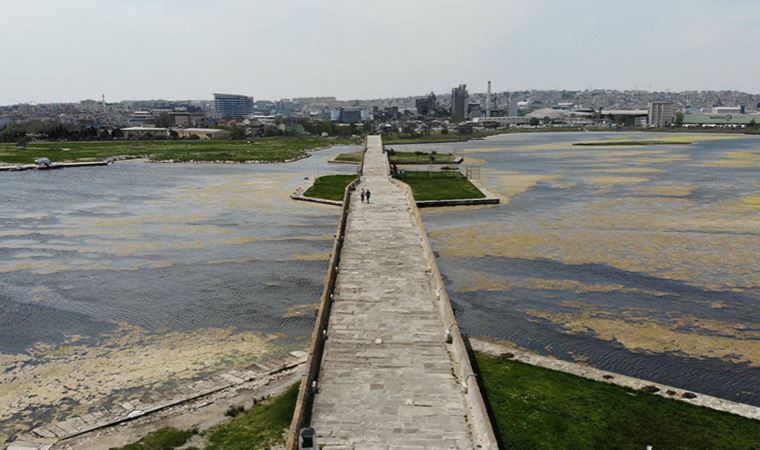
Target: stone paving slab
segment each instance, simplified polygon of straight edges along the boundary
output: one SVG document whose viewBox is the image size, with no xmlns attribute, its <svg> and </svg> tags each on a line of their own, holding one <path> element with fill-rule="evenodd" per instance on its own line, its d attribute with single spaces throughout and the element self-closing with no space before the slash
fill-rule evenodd
<svg viewBox="0 0 760 450">
<path fill-rule="evenodd" d="M 464 396 L 455 377 L 436 298 L 430 286 L 429 273 L 423 254 L 420 231 L 410 213 L 410 208 L 402 190 L 390 181 L 388 163 L 379 138 L 370 136 L 361 182 L 352 195 L 345 239 L 338 273 L 335 299 L 330 316 L 325 352 L 311 422 L 318 435 L 318 444 L 327 449 L 367 449 L 412 448 L 419 449 L 474 448 Z M 362 203 L 359 197 L 361 188 L 371 190 L 371 203 Z"/>
</svg>

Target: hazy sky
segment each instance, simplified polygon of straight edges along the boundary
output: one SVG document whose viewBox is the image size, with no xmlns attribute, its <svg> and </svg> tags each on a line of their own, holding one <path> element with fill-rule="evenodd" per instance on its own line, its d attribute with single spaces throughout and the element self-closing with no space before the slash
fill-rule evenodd
<svg viewBox="0 0 760 450">
<path fill-rule="evenodd" d="M 760 59 L 756 45 L 760 42 L 760 0 L 480 0 L 380 0 L 3 0 L 0 11 L 0 103 L 73 101 L 105 95 L 107 100 L 211 98 L 213 92 L 243 93 L 261 99 L 301 96 L 333 95 L 341 99 L 420 95 L 430 91 L 447 92 L 458 83 L 468 83 L 471 92 L 485 91 L 486 80 L 492 79 L 495 91 L 557 88 L 574 89 L 597 88 L 675 90 L 700 89 L 732 89 L 760 93 Z"/>
</svg>

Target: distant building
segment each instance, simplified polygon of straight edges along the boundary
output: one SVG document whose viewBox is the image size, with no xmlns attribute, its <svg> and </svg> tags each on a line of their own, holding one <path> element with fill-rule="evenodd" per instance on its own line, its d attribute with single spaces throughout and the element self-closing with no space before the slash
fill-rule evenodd
<svg viewBox="0 0 760 450">
<path fill-rule="evenodd" d="M 342 123 L 358 123 L 362 121 L 362 112 L 361 108 L 356 108 L 351 107 L 347 108 L 340 108 L 340 116 L 339 121 Z"/>
<path fill-rule="evenodd" d="M 184 139 L 214 140 L 222 140 L 229 139 L 231 135 L 230 131 L 219 129 L 195 128 L 176 129 L 179 138 Z"/>
<path fill-rule="evenodd" d="M 141 127 L 130 127 L 121 129 L 122 134 L 124 138 L 130 140 L 153 139 L 164 139 L 169 137 L 170 133 L 169 128 Z"/>
<path fill-rule="evenodd" d="M 508 108 L 507 115 L 511 117 L 515 117 L 519 116 L 519 108 L 518 101 L 515 99 L 510 95 L 509 97 L 508 104 Z"/>
<path fill-rule="evenodd" d="M 760 114 L 685 114 L 683 118 L 683 125 L 689 127 L 699 126 L 706 127 L 741 127 L 753 125 L 760 126 Z"/>
<path fill-rule="evenodd" d="M 155 120 L 153 114 L 149 111 L 135 111 L 130 114 L 127 121 L 129 125 L 136 126 L 145 126 L 154 124 Z"/>
<path fill-rule="evenodd" d="M 436 106 L 437 106 L 435 93 L 431 92 L 427 97 L 419 98 L 415 100 L 415 105 L 418 114 L 424 116 L 428 116 L 435 112 Z"/>
<path fill-rule="evenodd" d="M 220 94 L 214 93 L 214 109 L 218 117 L 237 117 L 241 118 L 252 114 L 254 110 L 254 105 L 253 98 L 248 96 L 227 94 Z"/>
<path fill-rule="evenodd" d="M 716 115 L 725 114 L 745 114 L 746 110 L 746 106 L 718 106 L 712 108 L 712 114 L 718 114 Z"/>
<path fill-rule="evenodd" d="M 649 111 L 647 110 L 607 110 L 601 109 L 598 116 L 608 125 L 617 125 L 627 127 L 646 127 L 648 123 Z"/>
<path fill-rule="evenodd" d="M 649 103 L 648 116 L 648 123 L 649 127 L 655 127 L 660 128 L 670 126 L 673 122 L 675 118 L 675 103 L 668 101 L 653 101 Z"/>
<path fill-rule="evenodd" d="M 457 122 L 464 121 L 467 117 L 468 112 L 467 110 L 469 102 L 469 96 L 466 88 L 466 84 L 461 84 L 461 85 L 452 89 L 451 100 L 451 119 Z"/>
<path fill-rule="evenodd" d="M 483 111 L 479 102 L 468 102 L 467 114 L 467 118 L 470 119 L 484 117 L 485 115 Z"/>
<path fill-rule="evenodd" d="M 171 119 L 171 127 L 194 127 L 203 126 L 205 123 L 205 114 L 198 112 L 175 111 L 177 112 L 170 112 L 169 115 Z"/>
<path fill-rule="evenodd" d="M 276 116 L 270 115 L 254 115 L 250 117 L 250 123 L 254 125 L 259 125 L 263 126 L 274 127 L 277 125 L 276 120 Z"/>
<path fill-rule="evenodd" d="M 521 117 L 515 116 L 509 117 L 503 116 L 499 117 L 497 116 L 493 116 L 488 118 L 483 117 L 474 119 L 474 123 L 482 124 L 485 126 L 488 124 L 495 124 L 501 127 L 506 127 L 512 125 L 528 125 L 530 122 L 530 118 L 526 117 Z"/>
</svg>

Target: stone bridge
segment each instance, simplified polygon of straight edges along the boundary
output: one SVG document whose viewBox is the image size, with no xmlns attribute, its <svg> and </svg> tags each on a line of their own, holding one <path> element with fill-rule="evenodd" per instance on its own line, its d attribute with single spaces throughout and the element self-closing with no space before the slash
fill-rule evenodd
<svg viewBox="0 0 760 450">
<path fill-rule="evenodd" d="M 369 136 L 367 142 L 360 179 L 347 189 L 345 202 L 309 354 L 308 367 L 303 379 L 288 442 L 288 449 L 296 449 L 305 442 L 298 436 L 303 428 L 313 428 L 319 449 L 449 449 L 498 448 L 473 370 L 430 245 L 409 187 L 389 177 L 389 163 L 379 136 Z M 361 188 L 371 191 L 371 202 L 363 203 L 359 197 Z"/>
</svg>

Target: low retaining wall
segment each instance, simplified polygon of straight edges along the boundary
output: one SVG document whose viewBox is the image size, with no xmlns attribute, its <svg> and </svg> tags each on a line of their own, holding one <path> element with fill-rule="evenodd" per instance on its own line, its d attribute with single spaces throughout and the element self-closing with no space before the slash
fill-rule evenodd
<svg viewBox="0 0 760 450">
<path fill-rule="evenodd" d="M 420 232 L 420 239 L 432 289 L 438 299 L 442 320 L 446 328 L 448 348 L 453 362 L 457 378 L 465 395 L 468 413 L 468 420 L 472 428 L 473 439 L 475 444 L 484 449 L 497 449 L 498 445 L 482 394 L 473 369 L 466 346 L 459 327 L 433 251 L 410 187 L 405 183 L 392 179 L 404 192 L 409 205 L 410 212 Z"/>
<path fill-rule="evenodd" d="M 463 199 L 441 200 L 436 200 L 416 201 L 416 206 L 420 208 L 435 207 L 464 206 L 493 205 L 500 204 L 500 198 L 481 198 L 479 199 Z"/>
</svg>

